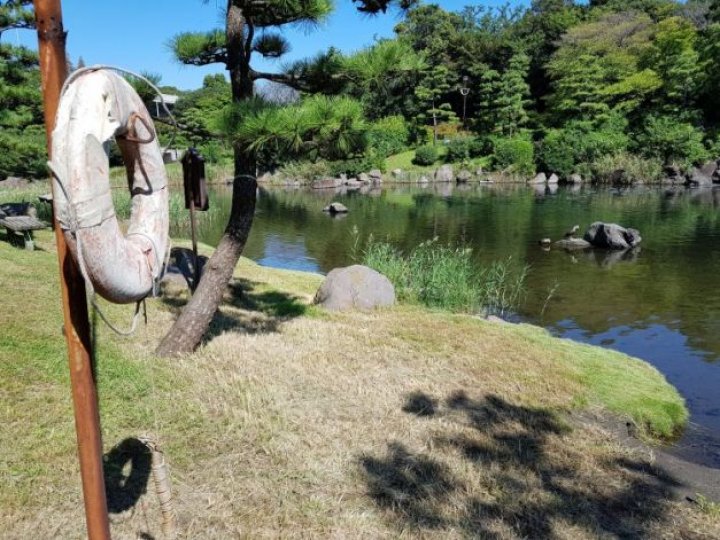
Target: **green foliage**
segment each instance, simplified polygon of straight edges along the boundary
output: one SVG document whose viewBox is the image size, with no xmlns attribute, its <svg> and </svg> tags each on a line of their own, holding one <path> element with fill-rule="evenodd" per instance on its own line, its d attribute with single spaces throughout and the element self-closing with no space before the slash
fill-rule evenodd
<svg viewBox="0 0 720 540">
<path fill-rule="evenodd" d="M 468 137 L 459 137 L 451 140 L 447 145 L 446 161 L 451 162 L 461 162 L 470 158 L 470 150 L 473 139 Z"/>
<path fill-rule="evenodd" d="M 284 177 L 290 179 L 297 180 L 301 179 L 311 181 L 321 178 L 330 176 L 332 173 L 330 165 L 325 160 L 319 160 L 315 162 L 306 161 L 290 162 L 286 163 L 279 168 L 279 173 Z"/>
<path fill-rule="evenodd" d="M 47 173 L 45 162 L 47 161 L 41 98 L 40 79 L 37 54 L 24 47 L 0 43 L 0 179 L 8 176 L 41 177 Z M 0 31 L 11 28 L 30 28 L 33 24 L 33 14 L 27 7 L 28 2 L 13 2 L 0 5 Z"/>
<path fill-rule="evenodd" d="M 330 174 L 337 177 L 341 174 L 345 174 L 349 177 L 356 177 L 361 173 L 370 171 L 376 169 L 383 171 L 385 170 L 385 161 L 384 157 L 373 154 L 363 156 L 329 163 Z"/>
<path fill-rule="evenodd" d="M 652 48 L 648 55 L 648 61 L 653 67 L 662 81 L 662 90 L 665 95 L 664 106 L 667 110 L 681 114 L 685 113 L 687 108 L 693 105 L 697 91 L 703 84 L 702 67 L 699 62 L 701 56 L 696 49 L 697 33 L 694 25 L 689 21 L 676 16 L 658 22 Z"/>
<path fill-rule="evenodd" d="M 393 284 L 400 300 L 456 312 L 477 313 L 481 311 L 502 314 L 518 307 L 524 288 L 527 269 L 514 269 L 509 261 L 495 263 L 483 270 L 478 271 L 470 248 L 456 248 L 438 245 L 436 241 L 423 242 L 406 255 L 384 242 L 376 242 L 371 239 L 363 253 L 363 263 L 386 276 Z"/>
<path fill-rule="evenodd" d="M 30 125 L 22 130 L 16 129 L 0 129 L 0 179 L 10 176 L 15 176 L 35 178 L 40 178 L 47 175 L 47 165 L 45 131 L 43 126 L 37 125 Z"/>
<path fill-rule="evenodd" d="M 367 132 L 368 146 L 375 154 L 385 157 L 398 153 L 407 148 L 410 134 L 408 126 L 403 117 L 395 115 L 383 118 L 377 120 L 370 125 Z"/>
<path fill-rule="evenodd" d="M 532 175 L 535 171 L 534 156 L 534 146 L 531 140 L 525 135 L 516 135 L 518 136 L 508 138 L 498 137 L 493 139 L 493 163 L 495 168 L 512 173 L 527 175 Z"/>
<path fill-rule="evenodd" d="M 603 156 L 617 154 L 627 149 L 630 140 L 624 132 L 625 121 L 620 117 L 614 116 L 598 127 L 588 121 L 579 121 L 569 122 L 564 128 L 552 129 L 548 131 L 540 146 L 540 160 L 544 169 L 563 175 L 568 175 L 575 172 L 587 173 L 592 163 Z"/>
<path fill-rule="evenodd" d="M 457 121 L 457 116 L 452 109 L 451 105 L 446 102 L 440 102 L 440 99 L 450 88 L 449 78 L 450 76 L 448 68 L 443 65 L 439 65 L 425 71 L 421 80 L 415 88 L 415 95 L 419 102 L 420 111 L 416 116 L 416 121 L 421 125 L 432 125 L 435 133 L 434 140 L 437 140 L 437 127 L 439 123 L 453 123 Z"/>
<path fill-rule="evenodd" d="M 125 75 L 126 79 L 137 93 L 142 100 L 147 106 L 156 96 L 156 92 L 147 81 L 157 86 L 159 85 L 161 78 L 160 74 L 145 71 L 140 73 L 141 77 L 137 77 L 130 75 Z"/>
<path fill-rule="evenodd" d="M 415 154 L 412 162 L 417 165 L 426 166 L 433 165 L 438 159 L 438 153 L 437 148 L 433 145 L 426 145 L 420 147 L 415 150 Z"/>
<path fill-rule="evenodd" d="M 482 74 L 479 89 L 481 97 L 478 119 L 478 128 L 484 133 L 496 133 L 507 136 L 512 135 L 528 122 L 527 107 L 529 103 L 528 98 L 530 91 L 527 81 L 529 66 L 529 58 L 523 52 L 512 56 L 506 69 L 501 73 L 490 68 Z"/>
<path fill-rule="evenodd" d="M 660 159 L 665 164 L 677 164 L 687 168 L 691 165 L 704 161 L 710 157 L 703 141 L 703 132 L 689 123 L 682 123 L 669 116 L 652 116 L 647 119 L 642 132 L 638 136 L 639 151 L 646 156 Z"/>
<path fill-rule="evenodd" d="M 660 179 L 663 173 L 663 163 L 657 158 L 645 158 L 625 151 L 617 154 L 608 154 L 598 157 L 589 167 L 595 181 L 603 183 L 608 182 L 631 184 L 639 182 L 648 183 L 654 182 Z"/>
<path fill-rule="evenodd" d="M 265 166 L 272 166 L 288 161 L 303 159 L 343 160 L 363 153 L 367 146 L 366 125 L 360 103 L 348 97 L 331 97 L 316 95 L 307 98 L 299 103 L 284 107 L 265 106 L 249 114 L 235 115 L 239 121 L 230 127 L 234 141 L 248 153 L 254 156 Z"/>
</svg>

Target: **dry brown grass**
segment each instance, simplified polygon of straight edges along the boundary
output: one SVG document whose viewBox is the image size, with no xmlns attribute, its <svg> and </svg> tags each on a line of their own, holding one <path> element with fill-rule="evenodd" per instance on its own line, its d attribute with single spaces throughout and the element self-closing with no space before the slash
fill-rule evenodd
<svg viewBox="0 0 720 540">
<path fill-rule="evenodd" d="M 101 330 L 99 338 L 107 346 L 106 371 L 100 370 L 106 448 L 149 430 L 159 433 L 170 463 L 181 538 L 639 538 L 720 538 L 718 519 L 669 495 L 676 481 L 652 465 L 652 455 L 644 450 L 629 450 L 598 425 L 575 422 L 567 412 L 588 399 L 571 359 L 585 350 L 530 327 L 500 325 L 471 318 L 402 307 L 371 313 L 329 314 L 307 305 L 320 277 L 268 270 L 244 261 L 208 342 L 195 354 L 173 361 L 153 359 L 150 352 L 185 296 L 172 284 L 163 299 L 149 304 L 150 326 L 133 339 L 120 341 Z M 84 538 L 84 526 L 66 380 L 60 368 L 45 375 L 41 383 L 4 382 L 1 390 L 29 406 L 21 421 L 2 425 L 0 535 L 4 538 Z M 160 516 L 152 489 L 143 495 L 143 456 L 136 456 L 136 478 L 116 469 L 112 499 L 114 538 L 159 538 Z M 3 395 L 4 421 L 23 412 Z M 49 303 L 55 292 L 55 277 L 43 294 Z M 43 467 L 40 474 L 30 475 L 31 462 Z M 123 309 L 109 308 L 112 316 L 121 317 Z M 62 343 L 51 354 L 62 355 Z"/>
</svg>

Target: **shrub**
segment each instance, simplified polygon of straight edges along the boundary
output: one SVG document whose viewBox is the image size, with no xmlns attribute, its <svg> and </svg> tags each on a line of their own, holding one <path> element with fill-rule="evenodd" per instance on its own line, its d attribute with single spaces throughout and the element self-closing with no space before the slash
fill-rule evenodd
<svg viewBox="0 0 720 540">
<path fill-rule="evenodd" d="M 623 171 L 621 183 L 631 184 L 637 182 L 653 182 L 658 180 L 662 175 L 663 164 L 658 158 L 644 158 L 640 156 L 626 152 L 622 152 L 617 154 L 603 156 L 595 160 L 590 167 L 593 177 L 600 182 L 608 182 L 613 180 L 617 181 L 614 177 L 618 169 Z"/>
<path fill-rule="evenodd" d="M 512 138 L 496 138 L 493 142 L 493 166 L 498 169 L 506 170 L 520 174 L 528 175 L 533 174 L 535 170 L 534 159 L 534 147 L 532 142 L 525 136 L 520 135 Z"/>
<path fill-rule="evenodd" d="M 368 142 L 368 146 L 378 155 L 385 157 L 401 152 L 406 149 L 410 135 L 409 127 L 402 116 L 390 116 L 376 121 L 370 126 L 367 132 Z"/>
<path fill-rule="evenodd" d="M 476 138 L 470 140 L 469 145 L 469 156 L 472 158 L 484 156 L 492 154 L 492 142 L 488 139 L 484 139 Z"/>
<path fill-rule="evenodd" d="M 449 162 L 460 162 L 469 159 L 470 155 L 470 150 L 472 139 L 467 137 L 462 137 L 451 140 L 447 147 L 447 151 L 446 160 Z"/>
<path fill-rule="evenodd" d="M 315 162 L 306 161 L 296 162 L 291 162 L 284 165 L 279 169 L 279 173 L 286 178 L 295 179 L 304 179 L 310 181 L 318 178 L 330 176 L 332 170 L 326 161 L 320 160 Z"/>
<path fill-rule="evenodd" d="M 638 145 L 640 152 L 646 156 L 661 159 L 664 164 L 677 164 L 686 168 L 709 158 L 709 153 L 703 143 L 703 132 L 689 123 L 683 123 L 671 117 L 664 116 L 662 117 L 649 117 L 645 123 L 644 130 L 638 137 Z"/>
<path fill-rule="evenodd" d="M 39 125 L 32 125 L 21 129 L 0 129 L 0 179 L 10 176 L 16 176 L 36 178 L 41 178 L 47 176 L 47 157 L 44 128 Z"/>
<path fill-rule="evenodd" d="M 595 127 L 591 122 L 570 122 L 563 128 L 550 130 L 542 141 L 540 149 L 540 160 L 546 170 L 563 175 L 568 175 L 574 172 L 588 173 L 592 163 L 603 156 L 618 154 L 626 150 L 629 142 L 628 137 L 624 134 L 625 120 L 612 118 L 599 127 Z"/>
<path fill-rule="evenodd" d="M 438 157 L 438 152 L 435 146 L 430 145 L 426 145 L 420 147 L 416 149 L 414 158 L 412 160 L 414 164 L 424 166 L 428 166 L 433 164 L 437 161 Z"/>
<path fill-rule="evenodd" d="M 515 270 L 509 261 L 496 263 L 484 269 L 478 267 L 472 259 L 472 250 L 465 248 L 456 248 L 438 245 L 435 240 L 422 243 L 406 255 L 400 252 L 387 243 L 370 240 L 363 254 L 363 263 L 387 276 L 394 285 L 400 300 L 458 312 L 476 313 L 481 310 L 500 314 L 517 307 L 523 293 L 526 274 L 526 268 Z"/>
<path fill-rule="evenodd" d="M 336 176 L 343 174 L 350 176 L 356 176 L 363 172 L 367 172 L 374 169 L 385 170 L 385 161 L 384 156 L 372 154 L 371 155 L 330 162 L 328 163 L 331 175 Z"/>
</svg>

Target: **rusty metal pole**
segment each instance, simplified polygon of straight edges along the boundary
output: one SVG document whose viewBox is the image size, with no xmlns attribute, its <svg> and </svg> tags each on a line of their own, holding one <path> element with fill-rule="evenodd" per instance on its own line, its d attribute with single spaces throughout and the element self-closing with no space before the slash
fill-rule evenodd
<svg viewBox="0 0 720 540">
<path fill-rule="evenodd" d="M 88 535 L 90 540 L 110 540 L 110 535 L 102 461 L 102 446 L 96 385 L 92 365 L 92 343 L 84 282 L 78 268 L 67 249 L 62 229 L 54 222 L 60 275 L 64 322 L 64 333 L 67 345 L 74 411 Z M 48 153 L 51 152 L 52 134 L 62 86 L 67 76 L 67 65 L 61 4 L 60 0 L 33 0 L 38 38 Z M 51 190 L 56 191 L 54 181 Z"/>
</svg>

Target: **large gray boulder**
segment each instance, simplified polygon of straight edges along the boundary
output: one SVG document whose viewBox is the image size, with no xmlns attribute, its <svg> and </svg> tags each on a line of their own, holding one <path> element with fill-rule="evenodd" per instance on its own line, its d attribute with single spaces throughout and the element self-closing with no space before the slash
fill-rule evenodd
<svg viewBox="0 0 720 540">
<path fill-rule="evenodd" d="M 560 183 L 559 182 L 559 177 L 554 173 L 550 175 L 551 176 L 547 179 L 547 183 L 551 185 Z"/>
<path fill-rule="evenodd" d="M 334 178 L 326 177 L 314 181 L 312 184 L 312 189 L 330 189 L 337 188 L 342 186 L 342 180 L 339 178 Z"/>
<path fill-rule="evenodd" d="M 314 303 L 331 310 L 344 310 L 355 309 L 368 310 L 373 308 L 393 305 L 395 301 L 395 292 L 392 283 L 384 276 L 378 272 L 368 267 L 360 265 L 354 265 L 347 267 L 334 269 L 328 274 L 315 295 Z"/>
<path fill-rule="evenodd" d="M 472 176 L 471 172 L 465 169 L 462 170 L 461 170 L 457 173 L 456 182 L 459 184 L 466 183 L 471 180 Z"/>
<path fill-rule="evenodd" d="M 348 208 L 341 203 L 337 202 L 332 202 L 327 206 L 323 208 L 323 212 L 334 214 L 348 213 Z"/>
<path fill-rule="evenodd" d="M 537 174 L 534 178 L 528 181 L 528 183 L 533 184 L 546 184 L 547 182 L 547 177 L 545 173 L 542 172 Z"/>
<path fill-rule="evenodd" d="M 372 184 L 375 185 L 382 184 L 383 180 L 383 176 L 381 171 L 377 169 L 376 169 L 369 171 L 368 176 Z"/>
<path fill-rule="evenodd" d="M 372 183 L 372 182 L 368 174 L 363 172 L 358 175 L 358 180 L 364 185 L 368 185 Z"/>
<path fill-rule="evenodd" d="M 713 181 L 718 171 L 718 164 L 714 161 L 710 161 L 699 167 L 694 167 L 690 172 L 687 179 L 687 185 L 698 187 L 710 187 L 713 185 Z"/>
<path fill-rule="evenodd" d="M 455 178 L 452 166 L 448 164 L 446 164 L 439 167 L 435 172 L 434 178 L 435 182 L 451 182 L 455 180 Z"/>
<path fill-rule="evenodd" d="M 567 178 L 567 183 L 575 185 L 576 184 L 581 184 L 583 180 L 581 175 L 577 173 L 572 173 L 574 174 L 570 174 Z"/>
<path fill-rule="evenodd" d="M 625 228 L 617 224 L 600 222 L 593 222 L 585 234 L 583 239 L 590 243 L 593 247 L 618 250 L 627 249 L 634 247 L 640 243 L 642 239 L 638 230 L 630 228 Z"/>
</svg>

